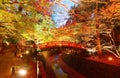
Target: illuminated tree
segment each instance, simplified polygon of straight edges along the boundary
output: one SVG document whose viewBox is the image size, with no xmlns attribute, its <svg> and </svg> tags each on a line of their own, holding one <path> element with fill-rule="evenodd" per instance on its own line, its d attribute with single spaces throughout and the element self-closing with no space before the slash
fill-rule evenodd
<svg viewBox="0 0 120 78">
<path fill-rule="evenodd" d="M 120 26 L 120 22 L 119 24 L 120 20 L 119 17 L 120 19 L 120 8 L 119 4 L 120 2 L 118 1 L 114 1 L 116 2 L 112 2 L 105 7 L 106 8 L 101 8 L 99 14 L 100 27 L 99 31 L 100 29 L 100 33 L 105 35 L 107 37 L 105 38 L 110 38 L 108 41 L 107 39 L 105 43 L 105 39 L 104 41 L 102 36 L 101 39 L 101 41 L 103 48 L 104 46 L 105 45 L 113 46 L 111 49 L 115 51 L 113 52 L 108 49 L 107 50 L 115 55 L 120 58 L 120 54 L 117 49 L 116 46 L 116 45 L 113 38 L 116 36 L 112 35 L 114 36 L 110 35 L 113 33 L 114 35 L 114 29 Z"/>
<path fill-rule="evenodd" d="M 0 2 L 1 7 L 0 8 L 1 8 L 0 13 L 1 13 L 0 20 L 0 30 L 2 33 L 0 34 L 4 36 L 7 35 L 14 36 L 16 38 L 21 38 L 32 39 L 41 37 L 41 36 L 38 36 L 38 32 L 39 34 L 39 35 L 42 34 L 42 35 L 43 36 L 47 36 L 45 35 L 50 31 L 45 31 L 45 29 L 48 30 L 55 26 L 54 22 L 51 20 L 50 16 L 49 16 L 45 13 L 43 12 L 45 12 L 46 8 L 44 8 L 45 10 L 40 10 L 37 8 L 36 7 L 34 3 L 36 3 L 36 1 L 32 0 L 28 1 L 28 0 L 19 1 L 21 0 L 8 1 L 5 1 L 5 0 Z M 46 34 L 43 34 L 41 33 L 44 33 Z M 37 30 L 35 29 L 38 28 Z M 41 4 L 43 4 L 42 2 Z M 47 32 L 47 33 L 45 33 L 45 32 Z"/>
<path fill-rule="evenodd" d="M 116 50 L 116 51 L 113 52 L 109 50 L 112 53 L 117 56 L 119 56 L 120 54 L 119 54 L 115 47 L 114 40 L 111 35 L 112 31 L 113 33 L 113 28 L 119 27 L 120 23 L 119 25 L 119 18 L 120 14 L 119 7 L 120 9 L 119 2 L 120 1 L 111 2 L 107 1 L 109 2 L 101 2 L 97 3 L 98 5 L 97 9 L 99 10 L 96 10 L 95 5 L 89 5 L 89 3 L 92 3 L 90 2 L 86 2 L 85 5 L 84 4 L 82 5 L 81 3 L 82 6 L 75 7 L 70 11 L 71 15 L 71 19 L 69 19 L 74 25 L 74 22 L 77 23 L 75 22 L 80 23 L 78 22 L 85 23 L 82 25 L 84 25 L 82 29 L 83 30 L 85 29 L 83 28 L 88 29 L 90 26 L 90 28 L 92 27 L 93 29 L 97 29 L 99 31 L 100 37 L 101 48 L 104 49 L 104 47 L 108 46 L 112 46 L 114 47 L 110 49 L 115 50 Z M 98 24 L 100 25 L 96 27 L 96 18 L 97 20 L 97 24 Z M 91 34 L 96 36 L 97 38 L 96 34 L 98 33 L 91 33 Z M 90 30 L 93 32 L 96 32 L 96 30 L 92 31 L 94 30 Z M 86 3 L 88 3 L 88 4 L 87 6 Z M 86 33 L 90 34 L 89 32 Z M 96 15 L 97 17 L 97 18 L 95 17 Z M 79 16 L 84 16 L 82 17 Z M 114 53 L 116 52 L 116 54 Z M 88 6 L 90 7 L 87 7 Z M 107 50 L 108 52 L 108 49 Z"/>
</svg>

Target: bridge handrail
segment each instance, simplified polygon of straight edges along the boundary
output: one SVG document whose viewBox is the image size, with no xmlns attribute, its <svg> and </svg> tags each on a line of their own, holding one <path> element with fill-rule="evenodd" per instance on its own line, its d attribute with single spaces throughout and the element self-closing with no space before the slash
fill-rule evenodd
<svg viewBox="0 0 120 78">
<path fill-rule="evenodd" d="M 84 49 L 84 47 L 80 44 L 75 42 L 61 41 L 53 41 L 49 42 L 43 43 L 38 44 L 38 47 L 41 49 L 49 48 L 54 47 L 71 47 L 80 49 Z"/>
</svg>

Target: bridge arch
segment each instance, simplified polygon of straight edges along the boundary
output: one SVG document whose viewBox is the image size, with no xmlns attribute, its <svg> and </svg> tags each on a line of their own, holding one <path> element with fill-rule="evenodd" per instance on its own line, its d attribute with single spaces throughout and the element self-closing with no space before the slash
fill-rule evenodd
<svg viewBox="0 0 120 78">
<path fill-rule="evenodd" d="M 68 42 L 68 41 L 51 41 L 51 42 L 42 43 L 37 45 L 40 48 L 40 50 L 44 51 L 43 50 L 51 49 L 51 48 L 75 48 L 75 49 L 86 49 L 82 45 L 74 42 Z M 35 45 L 36 46 L 36 45 Z"/>
</svg>

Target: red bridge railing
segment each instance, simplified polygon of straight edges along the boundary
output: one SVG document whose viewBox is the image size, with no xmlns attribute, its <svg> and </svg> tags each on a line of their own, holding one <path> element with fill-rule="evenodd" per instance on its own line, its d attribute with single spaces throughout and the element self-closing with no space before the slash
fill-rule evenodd
<svg viewBox="0 0 120 78">
<path fill-rule="evenodd" d="M 58 47 L 69 47 L 79 49 L 84 49 L 84 47 L 83 46 L 79 44 L 74 42 L 62 41 L 51 41 L 53 42 L 49 42 L 38 44 L 38 45 L 41 50 L 44 49 Z"/>
</svg>

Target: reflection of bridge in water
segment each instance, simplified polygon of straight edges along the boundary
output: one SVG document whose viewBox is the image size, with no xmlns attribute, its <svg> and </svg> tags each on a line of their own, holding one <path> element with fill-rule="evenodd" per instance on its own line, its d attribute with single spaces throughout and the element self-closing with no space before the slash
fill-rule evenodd
<svg viewBox="0 0 120 78">
<path fill-rule="evenodd" d="M 74 42 L 62 41 L 53 41 L 49 42 L 38 44 L 38 47 L 42 50 L 44 50 L 54 48 L 62 48 L 60 47 L 65 48 L 70 48 L 81 49 L 85 49 L 84 46 L 83 46 L 80 44 Z"/>
</svg>

